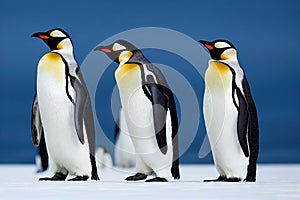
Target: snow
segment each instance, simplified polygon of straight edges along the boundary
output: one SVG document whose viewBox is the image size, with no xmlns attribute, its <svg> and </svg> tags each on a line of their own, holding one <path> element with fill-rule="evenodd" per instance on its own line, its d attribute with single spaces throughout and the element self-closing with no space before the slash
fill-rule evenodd
<svg viewBox="0 0 300 200">
<path fill-rule="evenodd" d="M 166 183 L 125 182 L 124 178 L 134 173 L 134 169 L 123 169 L 113 168 L 99 169 L 99 174 L 102 181 L 72 182 L 39 182 L 37 178 L 45 176 L 52 175 L 51 171 L 40 174 L 35 174 L 35 165 L 0 165 L 0 200 L 11 199 L 40 199 L 44 200 L 51 199 L 97 199 L 101 200 L 122 199 L 134 200 L 155 199 L 159 200 L 166 199 L 224 199 L 222 200 L 231 199 L 270 199 L 274 200 L 279 199 L 300 199 L 300 165 L 258 165 L 258 175 L 256 183 L 205 183 L 201 181 L 206 178 L 216 178 L 218 175 L 213 165 L 180 165 L 182 178 L 178 181 L 173 181 Z"/>
</svg>

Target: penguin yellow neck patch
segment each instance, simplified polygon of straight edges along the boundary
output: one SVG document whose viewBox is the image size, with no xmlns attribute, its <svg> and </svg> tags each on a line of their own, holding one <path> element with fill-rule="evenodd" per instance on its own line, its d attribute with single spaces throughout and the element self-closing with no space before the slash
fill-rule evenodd
<svg viewBox="0 0 300 200">
<path fill-rule="evenodd" d="M 59 80 L 64 80 L 65 72 L 65 68 L 64 63 L 62 59 L 58 54 L 50 52 L 50 53 L 45 54 L 41 59 L 38 66 L 39 70 L 49 73 L 51 76 Z"/>
<path fill-rule="evenodd" d="M 120 55 L 118 59 L 119 59 L 120 64 L 118 68 L 115 73 L 116 80 L 119 80 L 129 72 L 132 70 L 137 69 L 135 68 L 140 67 L 136 64 L 127 64 L 126 62 L 130 59 L 133 54 L 132 52 L 128 51 L 123 51 Z"/>
<path fill-rule="evenodd" d="M 231 88 L 232 80 L 232 74 L 228 66 L 222 63 L 214 61 L 210 61 L 212 62 L 209 62 L 209 66 L 205 74 L 205 81 L 207 86 L 211 89 L 215 89 L 219 90 L 220 89 L 222 90 L 226 88 Z"/>
<path fill-rule="evenodd" d="M 139 68 L 139 65 L 135 64 L 122 64 L 124 65 L 120 65 L 117 69 L 115 73 L 116 80 L 118 81 L 122 79 L 122 76 L 123 78 L 126 74 L 127 76 L 129 72 L 135 70 Z"/>
<path fill-rule="evenodd" d="M 226 75 L 227 73 L 231 73 L 230 69 L 229 68 L 229 67 L 222 63 L 218 62 L 213 62 L 212 61 L 211 66 L 216 68 L 218 71 L 220 75 Z"/>
</svg>

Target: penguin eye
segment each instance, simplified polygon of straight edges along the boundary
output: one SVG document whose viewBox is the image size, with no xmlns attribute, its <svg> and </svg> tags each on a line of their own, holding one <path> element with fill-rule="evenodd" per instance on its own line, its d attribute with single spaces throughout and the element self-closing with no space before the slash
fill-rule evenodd
<svg viewBox="0 0 300 200">
<path fill-rule="evenodd" d="M 228 43 L 224 42 L 216 42 L 215 45 L 216 48 L 226 48 L 231 47 Z"/>
<path fill-rule="evenodd" d="M 126 48 L 126 47 L 118 43 L 115 43 L 112 48 L 113 51 L 125 50 Z"/>
<path fill-rule="evenodd" d="M 66 35 L 60 31 L 59 30 L 55 30 L 51 32 L 50 35 L 52 37 L 66 37 Z"/>
</svg>

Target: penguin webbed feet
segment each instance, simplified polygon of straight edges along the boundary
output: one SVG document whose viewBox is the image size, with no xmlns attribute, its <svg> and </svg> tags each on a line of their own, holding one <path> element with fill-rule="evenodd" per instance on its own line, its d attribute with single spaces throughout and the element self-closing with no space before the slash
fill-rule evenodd
<svg viewBox="0 0 300 200">
<path fill-rule="evenodd" d="M 232 178 L 227 178 L 225 182 L 241 182 L 242 179 L 237 177 L 230 177 Z"/>
<path fill-rule="evenodd" d="M 100 179 L 98 175 L 97 174 L 93 174 L 91 178 L 91 180 L 99 181 Z"/>
<path fill-rule="evenodd" d="M 225 182 L 226 178 L 226 177 L 219 176 L 217 179 L 204 180 L 203 182 Z"/>
<path fill-rule="evenodd" d="M 244 182 L 256 182 L 256 178 L 254 177 L 249 177 L 247 176 L 244 180 Z"/>
<path fill-rule="evenodd" d="M 58 172 L 52 177 L 48 177 L 40 178 L 39 181 L 64 181 L 67 177 L 68 176 L 62 173 Z"/>
<path fill-rule="evenodd" d="M 162 177 L 155 177 L 155 178 L 144 181 L 147 182 L 168 182 L 167 179 L 166 179 Z"/>
<path fill-rule="evenodd" d="M 136 181 L 143 180 L 147 178 L 147 175 L 142 173 L 136 173 L 135 175 L 127 177 L 127 178 L 124 179 L 127 181 Z"/>
<path fill-rule="evenodd" d="M 244 182 L 256 182 L 256 166 L 255 164 L 253 165 L 249 165 L 248 168 L 248 172 L 246 178 L 245 177 Z"/>
<path fill-rule="evenodd" d="M 204 180 L 204 182 L 240 182 L 241 180 L 241 178 L 235 177 L 226 178 L 226 177 L 219 176 L 217 179 L 209 180 Z"/>
<path fill-rule="evenodd" d="M 77 176 L 71 179 L 68 179 L 68 181 L 86 181 L 89 177 L 85 175 L 86 176 Z"/>
</svg>

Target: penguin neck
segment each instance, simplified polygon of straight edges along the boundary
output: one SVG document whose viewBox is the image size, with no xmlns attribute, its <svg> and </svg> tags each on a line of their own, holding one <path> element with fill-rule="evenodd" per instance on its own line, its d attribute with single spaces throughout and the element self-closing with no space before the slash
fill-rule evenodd
<svg viewBox="0 0 300 200">
<path fill-rule="evenodd" d="M 73 46 L 71 40 L 68 38 L 67 38 L 63 40 L 57 45 L 57 49 L 53 51 L 63 54 L 67 55 L 66 54 L 74 56 L 73 55 Z"/>
<path fill-rule="evenodd" d="M 133 54 L 131 51 L 125 51 L 121 52 L 121 53 L 118 59 L 119 59 L 119 64 L 120 62 L 119 66 L 121 66 L 125 64 L 131 57 Z"/>
<path fill-rule="evenodd" d="M 133 55 L 131 57 L 128 62 L 131 62 L 143 64 L 150 63 L 144 56 L 142 52 L 139 50 L 137 49 L 133 51 Z"/>
<path fill-rule="evenodd" d="M 235 49 L 231 48 L 226 50 L 221 54 L 220 58 L 221 56 L 222 60 L 219 60 L 222 62 L 230 65 L 232 64 L 236 64 L 234 65 L 238 64 L 238 58 L 237 51 Z"/>
<path fill-rule="evenodd" d="M 233 57 L 226 59 L 222 60 L 218 60 L 212 59 L 209 60 L 209 64 L 211 62 L 217 62 L 224 63 L 230 66 L 234 65 L 232 66 L 234 66 L 238 65 L 239 67 L 239 62 L 237 58 L 238 57 Z"/>
</svg>

